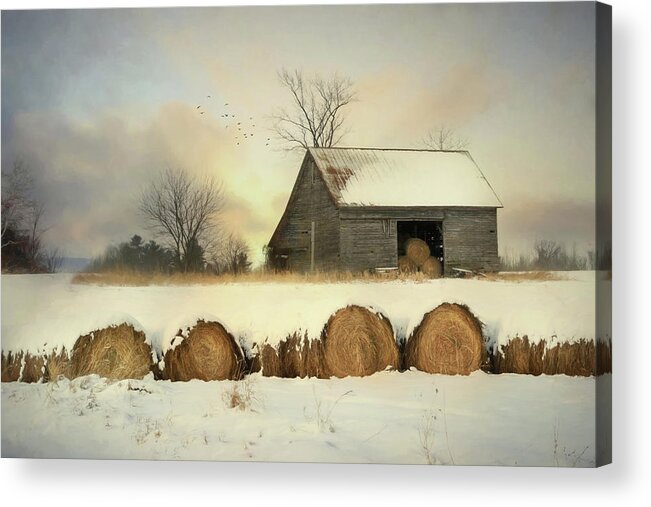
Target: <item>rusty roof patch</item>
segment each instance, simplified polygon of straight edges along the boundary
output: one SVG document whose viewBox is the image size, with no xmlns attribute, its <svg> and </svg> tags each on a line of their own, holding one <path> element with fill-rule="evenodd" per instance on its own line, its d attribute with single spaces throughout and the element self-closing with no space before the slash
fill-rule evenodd
<svg viewBox="0 0 651 507">
<path fill-rule="evenodd" d="M 326 169 L 326 173 L 331 177 L 330 181 L 339 192 L 346 188 L 347 181 L 354 175 L 353 170 L 347 167 L 336 168 L 329 165 Z"/>
</svg>

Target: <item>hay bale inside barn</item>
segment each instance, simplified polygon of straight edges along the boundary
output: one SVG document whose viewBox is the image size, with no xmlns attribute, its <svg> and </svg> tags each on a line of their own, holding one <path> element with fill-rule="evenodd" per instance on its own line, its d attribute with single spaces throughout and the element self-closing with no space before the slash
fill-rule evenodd
<svg viewBox="0 0 651 507">
<path fill-rule="evenodd" d="M 443 275 L 453 274 L 456 267 L 476 271 L 494 271 L 498 269 L 497 210 L 502 204 L 483 174 L 467 151 L 451 151 L 339 148 L 308 148 L 284 213 L 268 245 L 268 260 L 275 269 L 305 272 L 320 270 L 361 271 L 398 267 L 400 257 L 409 257 L 411 262 L 402 261 L 403 266 L 410 270 L 423 264 L 429 255 L 439 261 Z"/>
</svg>

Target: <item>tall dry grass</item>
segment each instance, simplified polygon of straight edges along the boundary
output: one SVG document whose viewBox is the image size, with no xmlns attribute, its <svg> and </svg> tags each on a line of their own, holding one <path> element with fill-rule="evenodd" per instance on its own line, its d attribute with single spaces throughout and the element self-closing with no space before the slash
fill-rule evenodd
<svg viewBox="0 0 651 507">
<path fill-rule="evenodd" d="M 429 281 L 428 277 L 421 273 L 401 273 L 397 271 L 388 273 L 337 271 L 306 273 L 262 271 L 255 271 L 238 274 L 227 273 L 218 275 L 200 272 L 194 273 L 148 273 L 133 271 L 115 271 L 103 273 L 77 273 L 71 281 L 76 284 L 85 284 L 105 286 L 195 285 L 229 284 L 236 283 L 338 283 L 362 281 L 375 282 L 381 282 L 399 280 L 422 282 Z"/>
<path fill-rule="evenodd" d="M 258 271 L 237 274 L 184 273 L 174 273 L 170 274 L 155 272 L 149 273 L 133 271 L 115 271 L 103 273 L 77 273 L 71 281 L 76 284 L 81 284 L 105 286 L 156 286 L 211 285 L 241 283 L 275 283 L 298 284 L 302 283 L 325 284 L 360 282 L 388 282 L 397 280 L 424 283 L 430 281 L 430 277 L 421 272 L 396 271 L 387 273 L 338 271 L 308 273 L 286 272 Z M 488 273 L 471 277 L 475 279 L 494 281 L 543 281 L 564 280 L 568 279 L 565 275 L 553 272 L 537 271 L 528 272 L 510 272 Z"/>
<path fill-rule="evenodd" d="M 593 376 L 612 372 L 612 341 L 605 342 L 601 341 L 595 342 L 582 339 L 573 343 L 564 342 L 548 347 L 544 339 L 536 343 L 529 341 L 527 336 L 514 338 L 490 355 L 492 373 L 512 373 L 538 375 L 544 374 L 549 375 L 564 374 L 570 376 Z"/>
</svg>

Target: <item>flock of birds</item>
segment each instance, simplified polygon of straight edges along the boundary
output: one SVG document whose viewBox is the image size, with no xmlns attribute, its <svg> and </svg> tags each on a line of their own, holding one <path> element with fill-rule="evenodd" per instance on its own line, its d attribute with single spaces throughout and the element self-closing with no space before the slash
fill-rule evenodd
<svg viewBox="0 0 651 507">
<path fill-rule="evenodd" d="M 229 108 L 229 103 L 224 103 L 223 108 L 224 112 L 219 117 L 226 120 L 225 130 L 230 128 L 234 133 L 234 140 L 237 146 L 246 141 L 253 140 L 256 132 L 256 127 L 254 117 L 250 116 L 248 121 L 233 114 Z M 202 104 L 196 105 L 196 110 L 200 115 L 204 115 L 206 111 L 206 107 Z M 262 136 L 258 135 L 256 139 L 261 138 L 265 141 L 265 146 L 270 146 L 271 138 L 267 137 L 266 141 Z M 211 94 L 206 96 L 207 100 L 212 100 Z"/>
</svg>

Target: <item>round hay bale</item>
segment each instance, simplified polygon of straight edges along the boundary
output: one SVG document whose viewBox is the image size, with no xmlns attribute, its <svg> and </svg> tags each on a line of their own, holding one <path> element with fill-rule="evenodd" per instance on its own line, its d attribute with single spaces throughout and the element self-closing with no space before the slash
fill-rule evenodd
<svg viewBox="0 0 651 507">
<path fill-rule="evenodd" d="M 144 333 L 136 330 L 129 324 L 123 323 L 116 326 L 110 326 L 81 337 L 75 342 L 71 353 L 69 369 L 71 378 L 92 374 L 96 374 L 113 380 L 132 379 L 140 379 L 149 373 L 153 364 L 152 351 L 150 345 L 146 343 Z"/>
<path fill-rule="evenodd" d="M 244 369 L 244 356 L 239 346 L 231 334 L 218 322 L 206 322 L 200 319 L 196 325 L 189 330 L 189 334 L 177 346 L 166 351 L 164 358 L 163 378 L 174 381 L 188 381 L 194 379 L 198 379 L 206 381 L 217 380 L 236 380 L 240 379 Z"/>
<path fill-rule="evenodd" d="M 407 342 L 405 353 L 406 368 L 413 367 L 428 373 L 459 374 L 466 375 L 480 368 L 485 356 L 485 349 L 483 339 L 481 322 L 474 316 L 466 306 L 456 304 L 444 303 L 426 314 Z"/>
<path fill-rule="evenodd" d="M 435 257 L 429 256 L 425 261 L 420 268 L 421 272 L 429 278 L 436 279 L 441 277 L 443 272 L 442 263 Z"/>
<path fill-rule="evenodd" d="M 399 365 L 399 356 L 398 349 L 391 324 L 387 319 L 359 306 L 349 306 L 337 311 L 328 321 L 322 334 L 324 366 L 328 376 L 335 376 L 341 378 L 349 376 L 366 376 L 385 369 L 389 367 L 397 369 Z"/>
<path fill-rule="evenodd" d="M 417 272 L 418 268 L 414 262 L 410 258 L 405 255 L 398 258 L 398 267 L 400 273 L 412 273 Z"/>
<path fill-rule="evenodd" d="M 430 251 L 429 247 L 426 242 L 420 239 L 416 238 L 410 238 L 406 243 L 406 255 L 417 267 L 421 267 L 430 255 Z"/>
</svg>

